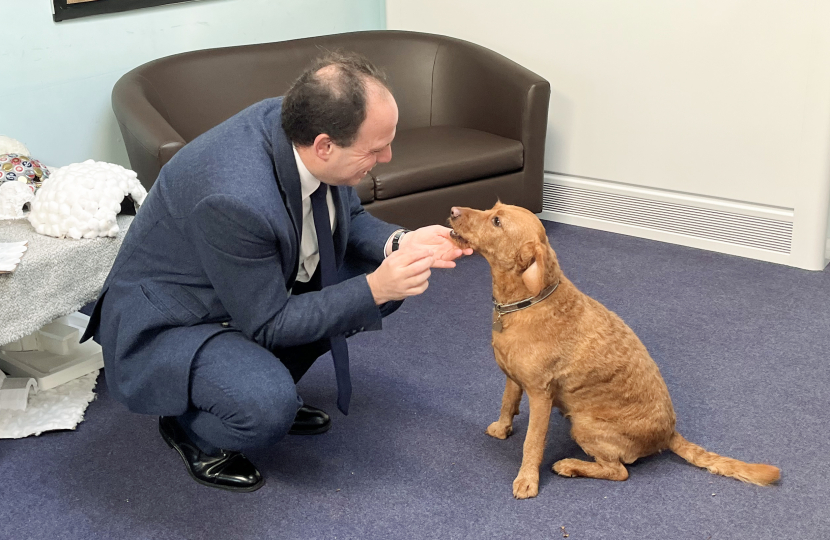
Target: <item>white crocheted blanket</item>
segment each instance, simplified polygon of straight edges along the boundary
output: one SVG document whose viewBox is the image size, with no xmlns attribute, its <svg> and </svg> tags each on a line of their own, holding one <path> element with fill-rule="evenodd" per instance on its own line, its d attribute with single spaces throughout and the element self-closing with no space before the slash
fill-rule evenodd
<svg viewBox="0 0 830 540">
<path fill-rule="evenodd" d="M 48 390 L 38 392 L 29 396 L 28 404 L 25 411 L 13 410 L 0 410 L 0 439 L 14 439 L 40 434 L 47 431 L 74 429 L 83 419 L 88 405 L 95 397 L 94 389 L 99 372 L 98 370 Z"/>
</svg>

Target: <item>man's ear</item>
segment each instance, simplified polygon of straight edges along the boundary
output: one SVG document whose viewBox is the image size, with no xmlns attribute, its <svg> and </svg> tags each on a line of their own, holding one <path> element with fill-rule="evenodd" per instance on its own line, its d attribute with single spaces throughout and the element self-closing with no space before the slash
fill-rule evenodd
<svg viewBox="0 0 830 540">
<path fill-rule="evenodd" d="M 326 161 L 330 158 L 333 148 L 333 143 L 327 134 L 318 134 L 314 141 L 313 146 L 315 155 L 320 159 Z"/>
<path fill-rule="evenodd" d="M 523 259 L 523 263 L 527 264 L 526 268 L 522 274 L 522 281 L 534 296 L 539 294 L 544 287 L 546 268 L 545 251 L 538 242 L 529 242 L 520 249 L 520 257 Z"/>
</svg>

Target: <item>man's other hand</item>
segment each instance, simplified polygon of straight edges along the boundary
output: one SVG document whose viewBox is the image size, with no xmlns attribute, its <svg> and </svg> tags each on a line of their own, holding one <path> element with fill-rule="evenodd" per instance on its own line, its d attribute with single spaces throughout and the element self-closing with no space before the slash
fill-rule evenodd
<svg viewBox="0 0 830 540">
<path fill-rule="evenodd" d="M 389 255 L 375 271 L 366 276 L 376 304 L 380 305 L 389 301 L 400 300 L 423 293 L 428 288 L 428 279 L 431 273 L 430 268 L 435 265 L 436 261 L 433 250 L 429 249 L 417 249 L 412 248 L 405 250 L 399 250 Z"/>
</svg>

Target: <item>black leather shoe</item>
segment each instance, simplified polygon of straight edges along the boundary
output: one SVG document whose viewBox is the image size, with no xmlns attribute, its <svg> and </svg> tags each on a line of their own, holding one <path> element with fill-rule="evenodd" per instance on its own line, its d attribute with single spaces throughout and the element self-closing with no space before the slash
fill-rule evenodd
<svg viewBox="0 0 830 540">
<path fill-rule="evenodd" d="M 251 462 L 240 453 L 221 450 L 218 455 L 209 455 L 202 451 L 192 442 L 174 417 L 159 417 L 159 432 L 166 443 L 180 454 L 186 465 L 191 478 L 204 485 L 233 491 L 244 492 L 255 491 L 264 485 L 264 480 L 259 472 Z"/>
<path fill-rule="evenodd" d="M 291 435 L 311 435 L 320 434 L 328 431 L 331 426 L 331 421 L 329 415 L 323 411 L 314 407 L 303 405 L 297 412 L 293 423 L 288 433 Z"/>
</svg>

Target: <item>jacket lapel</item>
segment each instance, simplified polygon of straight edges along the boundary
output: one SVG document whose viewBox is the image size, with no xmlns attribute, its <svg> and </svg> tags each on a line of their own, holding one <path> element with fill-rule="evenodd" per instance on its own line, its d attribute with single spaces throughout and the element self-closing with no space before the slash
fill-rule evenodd
<svg viewBox="0 0 830 540">
<path fill-rule="evenodd" d="M 289 142 L 286 149 L 282 144 L 275 145 L 275 151 L 276 155 L 275 164 L 277 180 L 280 190 L 283 194 L 288 212 L 293 225 L 298 245 L 302 228 L 302 200 L 300 179 L 292 149 Z"/>
<path fill-rule="evenodd" d="M 272 144 L 276 180 L 290 218 L 294 231 L 295 242 L 292 247 L 292 257 L 294 261 L 298 260 L 302 226 L 302 203 L 301 184 L 292 145 L 286 136 L 279 122 L 282 98 L 280 98 L 280 107 L 276 115 L 278 120 L 273 130 L 273 140 Z M 296 277 L 296 264 L 288 282 L 292 284 Z"/>
</svg>

